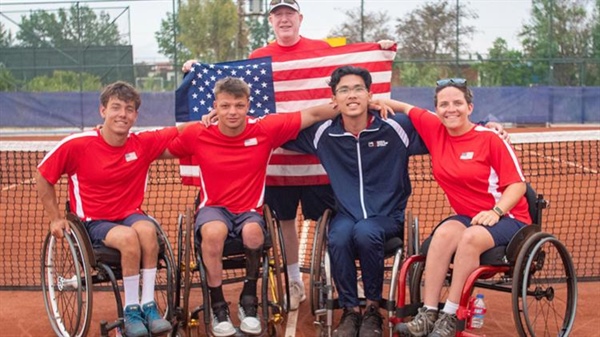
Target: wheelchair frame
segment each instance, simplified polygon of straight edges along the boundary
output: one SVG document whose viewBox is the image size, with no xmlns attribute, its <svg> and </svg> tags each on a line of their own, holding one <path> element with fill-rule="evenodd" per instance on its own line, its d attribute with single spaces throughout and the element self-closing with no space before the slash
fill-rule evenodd
<svg viewBox="0 0 600 337">
<path fill-rule="evenodd" d="M 110 330 L 116 329 L 124 331 L 123 305 L 117 281 L 122 279 L 119 251 L 106 247 L 93 247 L 85 226 L 75 214 L 69 212 L 66 217 L 69 223 L 70 234 L 64 231 L 64 239 L 58 239 L 48 233 L 44 242 L 41 258 L 41 280 L 45 306 L 52 328 L 57 336 L 86 336 L 91 322 L 94 285 L 108 282 L 116 300 L 117 319 L 110 323 L 104 320 L 100 322 L 100 336 L 108 336 Z M 154 221 L 159 241 L 159 252 L 155 290 L 155 298 L 160 309 L 167 320 L 171 320 L 172 316 L 173 301 L 172 296 L 173 292 L 174 262 L 172 249 L 166 235 L 158 223 Z"/>
<path fill-rule="evenodd" d="M 206 271 L 202 261 L 201 253 L 194 243 L 194 215 L 192 209 L 188 207 L 184 215 L 179 215 L 178 260 L 178 266 L 176 278 L 175 315 L 177 322 L 172 335 L 181 336 L 199 336 L 200 312 L 203 312 L 202 318 L 207 336 L 211 336 L 210 298 L 206 281 Z M 260 299 L 259 304 L 262 315 L 262 320 L 267 323 L 260 336 L 282 336 L 281 330 L 289 309 L 289 303 L 285 303 L 284 296 L 289 298 L 288 277 L 286 269 L 285 249 L 282 232 L 279 228 L 279 223 L 268 205 L 263 205 L 263 212 L 266 228 L 265 242 L 262 254 Z M 245 268 L 245 254 L 234 248 L 232 252 L 227 251 L 233 242 L 226 241 L 223 259 L 223 270 L 241 269 Z M 190 305 L 190 294 L 192 289 L 200 287 L 202 291 L 202 304 L 192 309 Z M 244 281 L 245 276 L 222 279 L 224 285 Z M 199 272 L 199 282 L 195 285 L 192 279 L 195 272 Z M 237 336 L 244 333 L 238 330 Z"/>
<path fill-rule="evenodd" d="M 543 315 L 547 320 L 550 313 L 541 306 L 553 306 L 556 294 L 556 284 L 562 282 L 566 284 L 564 307 L 564 316 L 556 322 L 562 321 L 557 332 L 549 335 L 567 336 L 571 331 L 575 317 L 577 297 L 577 279 L 573 263 L 565 246 L 553 236 L 541 231 L 542 217 L 542 209 L 547 208 L 547 201 L 528 185 L 526 195 L 529 205 L 529 210 L 534 224 L 521 228 L 506 247 L 496 247 L 482 253 L 482 263 L 467 279 L 463 288 L 457 313 L 458 322 L 456 336 L 472 337 L 480 336 L 470 330 L 470 323 L 473 313 L 470 307 L 474 287 L 511 293 L 512 299 L 513 318 L 516 323 L 519 336 L 536 336 L 540 330 L 539 321 L 528 317 L 532 314 Z M 426 259 L 426 255 L 413 255 L 403 263 L 398 280 L 398 293 L 395 323 L 409 316 L 414 316 L 422 305 L 421 298 L 422 275 Z M 547 261 L 549 256 L 556 258 L 556 262 L 562 263 L 566 275 L 562 277 L 544 274 L 551 271 Z M 446 280 L 446 285 L 450 284 L 452 275 L 450 268 Z M 499 281 L 489 280 L 498 274 L 502 275 Z M 418 233 L 418 221 L 416 225 L 409 229 Z M 409 289 L 409 303 L 407 304 L 406 288 Z M 441 309 L 444 303 L 440 301 L 439 308 Z M 553 255 L 551 250 L 556 250 Z"/>
<path fill-rule="evenodd" d="M 326 337 L 332 336 L 333 326 L 333 311 L 340 308 L 337 297 L 335 297 L 335 287 L 332 276 L 329 255 L 327 248 L 327 227 L 331 219 L 332 211 L 327 209 L 316 224 L 315 233 L 315 238 L 313 242 L 310 266 L 310 287 L 309 292 L 311 311 L 315 319 L 315 325 L 321 329 L 320 335 Z M 385 254 L 384 259 L 394 258 L 392 266 L 384 266 L 384 273 L 390 273 L 391 277 L 389 281 L 389 285 L 388 297 L 381 300 L 380 307 L 387 311 L 388 319 L 394 316 L 396 308 L 396 287 L 397 277 L 404 251 L 403 241 L 398 237 L 387 239 L 384 245 Z M 366 306 L 366 298 L 359 298 L 360 306 Z M 388 327 L 391 336 L 393 326 L 390 322 Z M 384 283 L 387 281 L 384 276 Z"/>
</svg>

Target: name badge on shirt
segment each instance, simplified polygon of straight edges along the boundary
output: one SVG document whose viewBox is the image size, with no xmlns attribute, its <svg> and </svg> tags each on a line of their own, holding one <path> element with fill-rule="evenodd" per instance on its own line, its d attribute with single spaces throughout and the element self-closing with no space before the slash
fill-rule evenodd
<svg viewBox="0 0 600 337">
<path fill-rule="evenodd" d="M 247 139 L 244 141 L 244 145 L 247 146 L 256 146 L 258 143 L 257 138 L 249 138 L 251 139 Z"/>
<path fill-rule="evenodd" d="M 130 152 L 125 155 L 125 158 L 126 162 L 130 162 L 138 159 L 136 153 L 134 152 Z"/>
<path fill-rule="evenodd" d="M 469 160 L 473 159 L 474 153 L 472 152 L 463 152 L 460 157 L 461 160 Z"/>
</svg>

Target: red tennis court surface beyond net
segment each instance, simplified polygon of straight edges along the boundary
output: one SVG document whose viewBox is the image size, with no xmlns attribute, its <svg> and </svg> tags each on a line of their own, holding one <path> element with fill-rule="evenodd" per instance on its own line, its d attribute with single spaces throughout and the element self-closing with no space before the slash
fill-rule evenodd
<svg viewBox="0 0 600 337">
<path fill-rule="evenodd" d="M 600 225 L 599 167 L 600 149 L 600 132 L 598 128 L 582 132 L 546 133 L 541 130 L 521 129 L 525 134 L 513 133 L 512 140 L 528 180 L 551 204 L 544 212 L 544 230 L 557 236 L 571 252 L 580 281 L 593 281 L 580 284 L 578 315 L 573 336 L 600 336 L 600 322 L 590 299 L 600 295 L 599 231 Z M 40 286 L 40 256 L 42 243 L 48 228 L 41 205 L 37 200 L 34 177 L 35 167 L 49 148 L 55 143 L 14 142 L 0 137 L 0 157 L 2 164 L 0 173 L 1 193 L 0 217 L 2 222 L 0 229 L 0 282 L 1 313 L 0 335 L 28 335 L 27 331 L 33 331 L 30 336 L 52 335 L 44 309 Z M 145 209 L 162 223 L 171 241 L 175 245 L 177 215 L 193 202 L 196 189 L 179 184 L 178 166 L 176 161 L 162 161 L 153 165 L 150 172 Z M 419 219 L 422 240 L 436 223 L 451 212 L 441 191 L 433 180 L 427 155 L 411 159 L 410 171 L 414 190 L 408 208 Z M 503 294 L 488 294 L 486 302 L 490 310 L 484 330 L 488 336 L 515 336 L 510 309 L 510 296 Z M 114 319 L 114 304 L 109 293 L 99 292 L 94 298 L 94 318 L 93 333 L 98 333 L 97 320 L 102 319 Z M 309 306 L 305 301 L 298 315 L 297 336 L 312 336 L 314 332 Z M 311 226 L 300 226 L 303 271 L 309 270 L 309 257 L 313 234 Z M 59 193 L 59 202 L 64 204 L 66 197 L 66 179 L 62 179 L 57 189 Z M 235 305 L 238 290 L 233 288 L 227 296 Z M 26 289 L 34 292 L 9 291 Z M 497 324 L 499 329 L 492 329 Z"/>
</svg>

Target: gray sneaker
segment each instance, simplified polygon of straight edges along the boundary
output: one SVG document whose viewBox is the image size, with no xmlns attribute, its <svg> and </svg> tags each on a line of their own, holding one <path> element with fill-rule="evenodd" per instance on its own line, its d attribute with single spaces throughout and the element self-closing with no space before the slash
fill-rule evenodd
<svg viewBox="0 0 600 337">
<path fill-rule="evenodd" d="M 438 316 L 438 312 L 435 310 L 428 310 L 424 307 L 418 308 L 418 313 L 411 322 L 399 324 L 393 329 L 402 336 L 406 336 L 421 337 L 428 336 L 432 332 Z"/>
<path fill-rule="evenodd" d="M 432 333 L 430 333 L 428 337 L 450 337 L 455 336 L 456 330 L 457 316 L 454 314 L 450 314 L 442 312 L 440 317 L 435 323 L 434 328 Z"/>
</svg>

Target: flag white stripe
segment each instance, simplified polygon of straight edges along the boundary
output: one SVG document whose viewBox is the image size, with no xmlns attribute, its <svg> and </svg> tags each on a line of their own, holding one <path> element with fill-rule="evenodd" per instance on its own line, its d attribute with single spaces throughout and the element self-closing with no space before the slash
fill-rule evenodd
<svg viewBox="0 0 600 337">
<path fill-rule="evenodd" d="M 330 76 L 324 76 L 326 77 L 313 78 L 294 80 L 282 80 L 274 82 L 274 92 L 294 91 L 329 88 L 328 81 L 330 80 Z M 377 84 L 382 83 L 389 84 L 392 73 L 391 71 L 382 71 L 380 72 L 372 72 L 371 75 L 373 84 Z"/>
<path fill-rule="evenodd" d="M 371 62 L 374 60 L 381 60 L 381 55 L 384 55 L 384 59 L 389 60 L 393 60 L 397 52 L 393 51 L 370 50 L 372 51 L 355 52 L 311 58 L 287 61 L 279 62 L 272 62 L 272 68 L 273 72 L 284 70 L 290 70 L 312 68 L 317 66 L 321 67 L 326 66 L 334 66 L 338 65 Z"/>
<path fill-rule="evenodd" d="M 294 101 L 280 102 L 276 102 L 276 109 L 277 113 L 295 112 L 308 107 L 316 106 L 322 104 L 326 104 L 331 102 L 331 98 L 326 98 L 322 99 L 302 100 Z M 373 99 L 389 99 L 392 93 L 387 93 L 373 94 Z"/>
</svg>

